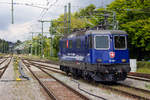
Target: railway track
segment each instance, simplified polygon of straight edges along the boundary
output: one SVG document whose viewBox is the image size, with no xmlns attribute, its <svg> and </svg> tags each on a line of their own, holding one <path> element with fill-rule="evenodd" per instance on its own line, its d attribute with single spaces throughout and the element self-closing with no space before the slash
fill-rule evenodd
<svg viewBox="0 0 150 100">
<path fill-rule="evenodd" d="M 43 74 L 44 74 L 46 75 L 39 77 L 41 76 L 33 72 L 31 68 L 29 67 L 31 67 L 31 63 L 28 63 L 23 60 L 22 60 L 23 62 L 27 67 L 33 75 L 38 81 L 40 84 L 44 89 L 48 95 L 49 95 L 50 99 L 55 100 L 73 100 L 71 99 L 78 100 L 90 100 L 89 98 L 81 94 L 72 88 L 56 78 L 56 77 L 53 76 L 49 73 L 44 70 L 40 67 L 35 66 L 37 67 L 37 68 L 41 70 Z M 41 81 L 43 80 L 51 80 L 49 81 Z M 61 93 L 59 92 L 62 91 Z"/>
<path fill-rule="evenodd" d="M 132 72 L 128 73 L 127 79 L 128 78 L 138 80 L 148 82 L 150 82 L 150 74 L 149 74 L 135 73 Z M 24 60 L 32 61 L 32 63 L 36 62 L 46 63 L 47 64 L 52 64 L 50 62 L 46 61 L 40 61 L 42 60 L 39 61 L 30 59 L 26 59 Z M 47 66 L 42 64 L 38 64 L 46 67 L 49 67 Z M 59 69 L 54 67 L 53 67 L 55 69 Z M 36 64 L 38 63 L 34 63 Z M 56 65 L 58 65 L 57 63 Z M 52 69 L 52 66 L 51 67 Z"/>
<path fill-rule="evenodd" d="M 8 67 L 12 59 L 12 57 L 7 64 L 3 67 L 0 68 L 0 78 L 1 78 Z M 9 59 L 4 59 L 6 60 L 2 61 L 3 63 L 7 60 Z"/>
<path fill-rule="evenodd" d="M 134 72 L 130 72 L 130 74 L 129 72 L 127 77 L 133 79 L 139 80 L 143 81 L 150 82 L 150 74 L 138 73 Z"/>
<path fill-rule="evenodd" d="M 150 74 L 139 73 L 133 72 L 131 72 L 127 75 L 133 76 L 145 78 L 150 79 Z"/>
<path fill-rule="evenodd" d="M 9 58 L 5 59 L 4 60 L 0 62 L 0 65 L 4 63 L 4 62 Z"/>
<path fill-rule="evenodd" d="M 59 61 L 52 61 L 48 60 L 50 61 L 46 60 L 48 61 L 42 60 L 38 60 L 26 58 L 23 59 L 26 60 L 35 62 L 39 62 L 43 63 L 52 64 L 59 65 Z"/>
<path fill-rule="evenodd" d="M 101 88 L 103 88 L 111 91 L 116 92 L 123 95 L 137 99 L 142 100 L 150 100 L 150 91 L 134 87 L 123 84 L 119 84 L 119 82 L 117 85 L 113 86 L 101 84 L 97 85 Z M 57 68 L 50 66 L 45 65 L 36 63 L 34 62 L 28 61 L 33 65 L 39 67 L 40 65 L 40 68 L 52 71 L 58 73 L 65 75 L 66 75 L 65 73 L 59 70 L 59 68 Z"/>
<path fill-rule="evenodd" d="M 148 82 L 150 82 L 150 79 L 146 78 L 140 77 L 129 75 L 128 74 L 127 78 L 138 80 Z"/>
</svg>

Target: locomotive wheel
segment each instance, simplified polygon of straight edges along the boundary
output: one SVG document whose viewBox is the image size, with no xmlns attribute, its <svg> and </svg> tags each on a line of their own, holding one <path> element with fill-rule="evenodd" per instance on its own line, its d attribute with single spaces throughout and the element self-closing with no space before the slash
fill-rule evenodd
<svg viewBox="0 0 150 100">
<path fill-rule="evenodd" d="M 73 78 L 78 80 L 80 77 L 76 74 L 72 73 Z"/>
<path fill-rule="evenodd" d="M 66 72 L 67 76 L 69 76 L 69 72 L 67 70 Z"/>
<path fill-rule="evenodd" d="M 91 81 L 92 79 L 92 78 L 88 72 L 89 71 L 84 71 L 83 74 L 83 78 L 88 81 Z"/>
<path fill-rule="evenodd" d="M 72 68 L 71 70 L 72 76 L 74 79 L 79 79 L 78 70 L 79 69 Z"/>
</svg>

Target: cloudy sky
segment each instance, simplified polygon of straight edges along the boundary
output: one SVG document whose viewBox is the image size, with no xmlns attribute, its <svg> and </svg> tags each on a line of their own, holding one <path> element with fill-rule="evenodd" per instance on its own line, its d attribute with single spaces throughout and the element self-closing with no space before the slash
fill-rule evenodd
<svg viewBox="0 0 150 100">
<path fill-rule="evenodd" d="M 64 5 L 66 5 L 70 2 L 71 2 L 72 8 L 72 12 L 79 10 L 79 8 L 83 8 L 88 5 L 91 4 L 95 4 L 97 8 L 98 7 L 104 6 L 115 0 L 13 0 L 14 1 L 14 24 L 11 24 L 11 0 L 0 0 L 0 38 L 9 41 L 15 42 L 18 40 L 25 41 L 23 40 L 31 39 L 31 33 L 29 32 L 40 32 L 41 30 L 41 25 L 38 21 L 38 20 L 43 19 L 49 20 L 53 19 L 58 18 L 59 15 L 64 13 Z M 44 31 L 48 31 L 48 29 L 49 23 L 45 23 L 44 26 Z"/>
</svg>

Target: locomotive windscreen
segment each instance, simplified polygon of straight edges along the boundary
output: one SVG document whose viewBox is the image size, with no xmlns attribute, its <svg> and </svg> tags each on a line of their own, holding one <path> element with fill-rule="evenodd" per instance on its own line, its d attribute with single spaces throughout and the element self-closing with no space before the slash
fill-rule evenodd
<svg viewBox="0 0 150 100">
<path fill-rule="evenodd" d="M 124 36 L 114 36 L 115 44 L 115 48 L 118 49 L 125 49 L 126 47 L 126 37 Z"/>
<path fill-rule="evenodd" d="M 109 43 L 108 36 L 96 36 L 95 39 L 95 48 L 98 49 L 108 49 L 109 47 Z"/>
</svg>

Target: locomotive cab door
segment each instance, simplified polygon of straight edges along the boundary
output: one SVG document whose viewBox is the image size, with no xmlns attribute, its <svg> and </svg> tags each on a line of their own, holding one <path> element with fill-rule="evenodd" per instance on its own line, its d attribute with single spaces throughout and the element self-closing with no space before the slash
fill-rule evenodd
<svg viewBox="0 0 150 100">
<path fill-rule="evenodd" d="M 86 63 L 90 63 L 91 61 L 91 51 L 90 53 L 92 46 L 92 35 L 87 35 L 89 36 L 85 36 L 85 61 Z"/>
</svg>

